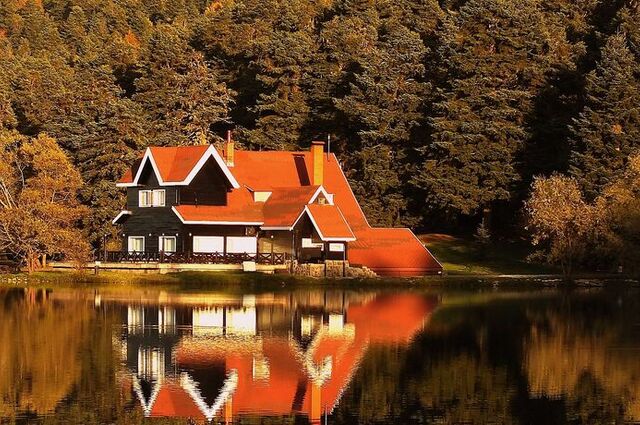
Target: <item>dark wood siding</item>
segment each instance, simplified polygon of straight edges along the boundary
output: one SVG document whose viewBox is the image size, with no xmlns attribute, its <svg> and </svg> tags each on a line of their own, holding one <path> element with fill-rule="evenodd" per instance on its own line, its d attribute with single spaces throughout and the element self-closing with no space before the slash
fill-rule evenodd
<svg viewBox="0 0 640 425">
<path fill-rule="evenodd" d="M 149 252 L 157 252 L 159 244 L 158 238 L 163 235 L 168 236 L 177 236 L 177 249 L 181 250 L 184 243 L 183 225 L 172 210 L 172 206 L 176 205 L 177 192 L 176 187 L 161 187 L 150 164 L 147 163 L 141 175 L 140 186 L 127 189 L 127 208 L 133 214 L 126 219 L 123 225 L 123 250 L 128 249 L 128 236 L 145 236 L 145 250 Z M 165 207 L 139 207 L 139 190 L 165 189 Z"/>
<path fill-rule="evenodd" d="M 197 175 L 192 181 L 189 186 L 183 186 L 179 188 L 179 203 L 185 205 L 226 205 L 227 201 L 227 194 L 230 189 L 230 187 L 225 176 L 213 158 L 210 158 Z"/>
</svg>

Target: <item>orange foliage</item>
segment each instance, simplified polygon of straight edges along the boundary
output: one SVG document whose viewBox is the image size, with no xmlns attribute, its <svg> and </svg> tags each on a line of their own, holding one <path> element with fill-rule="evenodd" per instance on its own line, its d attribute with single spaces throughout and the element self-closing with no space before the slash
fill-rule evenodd
<svg viewBox="0 0 640 425">
<path fill-rule="evenodd" d="M 27 2 L 32 2 L 40 8 L 43 9 L 42 0 L 16 0 L 16 6 L 20 9 L 24 7 L 29 3 Z"/>
<path fill-rule="evenodd" d="M 130 28 L 124 37 L 125 42 L 129 45 L 137 49 L 140 47 L 140 42 L 137 36 L 134 34 Z"/>
</svg>

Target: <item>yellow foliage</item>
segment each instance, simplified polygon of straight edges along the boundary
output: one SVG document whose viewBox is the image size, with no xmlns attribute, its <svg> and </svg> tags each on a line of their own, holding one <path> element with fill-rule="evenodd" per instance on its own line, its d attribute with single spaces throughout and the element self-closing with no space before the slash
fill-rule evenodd
<svg viewBox="0 0 640 425">
<path fill-rule="evenodd" d="M 25 260 L 30 271 L 33 267 L 36 259 L 45 254 L 63 253 L 87 249 L 85 239 L 76 226 L 86 213 L 86 208 L 78 203 L 77 194 L 82 185 L 81 176 L 54 139 L 42 134 L 35 138 L 30 138 L 13 131 L 0 131 L 0 154 L 4 159 L 0 164 L 0 247 Z"/>
</svg>

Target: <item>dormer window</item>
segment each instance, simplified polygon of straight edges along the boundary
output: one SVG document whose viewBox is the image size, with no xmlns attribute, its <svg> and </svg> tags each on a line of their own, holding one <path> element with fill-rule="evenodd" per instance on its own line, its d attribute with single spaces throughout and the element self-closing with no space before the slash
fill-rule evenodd
<svg viewBox="0 0 640 425">
<path fill-rule="evenodd" d="M 160 189 L 156 190 L 143 190 L 139 191 L 139 207 L 165 207 L 166 198 L 166 193 L 165 189 Z"/>
</svg>

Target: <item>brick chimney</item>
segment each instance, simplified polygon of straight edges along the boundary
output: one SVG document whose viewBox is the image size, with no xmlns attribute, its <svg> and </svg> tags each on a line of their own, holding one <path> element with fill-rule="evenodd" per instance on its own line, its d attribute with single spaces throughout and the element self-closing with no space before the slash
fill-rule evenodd
<svg viewBox="0 0 640 425">
<path fill-rule="evenodd" d="M 313 172 L 311 183 L 314 186 L 318 186 L 323 185 L 324 163 L 324 142 L 320 141 L 314 141 L 311 146 L 312 166 L 312 174 Z"/>
<path fill-rule="evenodd" d="M 230 167 L 234 167 L 234 148 L 235 150 L 234 142 L 232 139 L 232 134 L 231 130 L 228 130 L 227 135 L 227 140 L 225 146 L 225 157 L 226 165 Z"/>
</svg>

